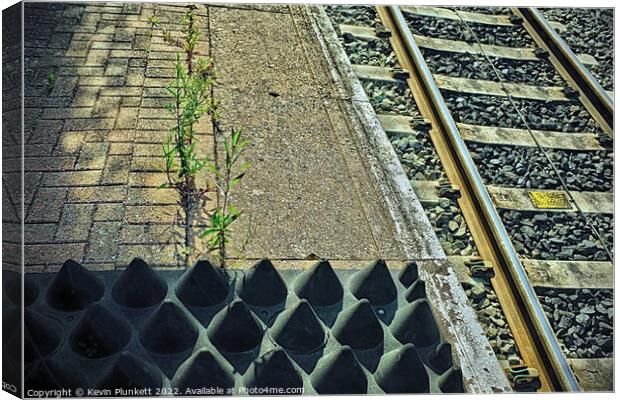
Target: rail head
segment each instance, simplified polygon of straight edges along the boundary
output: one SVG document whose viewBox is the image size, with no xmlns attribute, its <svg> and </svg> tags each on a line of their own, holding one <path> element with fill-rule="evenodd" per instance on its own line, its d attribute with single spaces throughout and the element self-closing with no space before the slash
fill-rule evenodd
<svg viewBox="0 0 620 400">
<path fill-rule="evenodd" d="M 554 333 L 537 298 L 535 291 L 527 278 L 527 274 L 511 242 L 508 234 L 490 197 L 465 144 L 430 71 L 399 7 L 389 5 L 386 9 L 397 28 L 416 70 L 410 72 L 418 77 L 425 95 L 432 104 L 433 111 L 441 125 L 440 129 L 448 136 L 452 151 L 463 174 L 474 195 L 477 208 L 480 210 L 486 226 L 492 233 L 494 244 L 498 250 L 500 258 L 507 268 L 513 283 L 517 287 L 519 299 L 523 302 L 528 313 L 528 317 L 537 335 L 536 339 L 542 344 L 544 353 L 553 371 L 556 382 L 560 390 L 569 391 L 580 391 L 579 386 L 570 366 L 564 356 Z"/>
</svg>

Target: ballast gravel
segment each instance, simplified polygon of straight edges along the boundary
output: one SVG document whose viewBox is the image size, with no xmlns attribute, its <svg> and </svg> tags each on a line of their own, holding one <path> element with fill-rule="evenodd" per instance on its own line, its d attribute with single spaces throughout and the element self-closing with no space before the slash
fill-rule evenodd
<svg viewBox="0 0 620 400">
<path fill-rule="evenodd" d="M 370 27 L 383 27 L 377 15 L 375 7 L 371 6 L 326 6 L 325 11 L 332 21 L 332 24 L 337 25 L 341 24 L 365 26 Z"/>
<path fill-rule="evenodd" d="M 613 90 L 614 84 L 614 9 L 610 8 L 549 8 L 540 10 L 546 19 L 564 24 L 567 30 L 560 34 L 574 52 L 592 55 L 600 65 L 591 67 L 591 71 L 605 90 Z"/>
<path fill-rule="evenodd" d="M 614 315 L 612 290 L 581 289 L 549 289 L 537 288 L 537 294 L 543 308 L 559 340 L 566 355 L 570 358 L 597 358 L 613 356 L 613 319 Z"/>
<path fill-rule="evenodd" d="M 409 179 L 414 180 L 438 180 L 445 177 L 444 171 L 428 133 L 416 131 L 415 134 L 407 135 L 396 135 L 389 137 L 392 145 Z"/>
<path fill-rule="evenodd" d="M 599 233 L 601 235 L 602 235 L 608 248 L 613 256 L 614 250 L 614 242 L 613 238 L 614 232 L 614 216 L 609 214 L 588 214 L 587 216 L 590 222 Z"/>
<path fill-rule="evenodd" d="M 535 147 L 515 146 L 499 146 L 484 144 L 468 143 L 468 147 L 482 177 L 486 184 L 523 188 L 550 189 L 564 189 L 559 178 L 540 149 Z M 562 179 L 570 190 L 581 191 L 606 192 L 613 190 L 613 153 L 606 151 L 574 151 L 551 149 L 546 149 L 547 154 L 558 170 Z"/>
<path fill-rule="evenodd" d="M 486 335 L 493 350 L 499 360 L 505 360 L 512 356 L 519 356 L 519 352 L 515 341 L 497 297 L 489 282 L 480 281 L 473 284 L 463 283 L 466 294 L 470 300 L 470 303 L 476 312 L 478 320 L 482 325 Z"/>
<path fill-rule="evenodd" d="M 510 8 L 502 7 L 453 7 L 456 9 L 462 11 L 478 13 L 484 14 L 495 15 L 512 15 Z"/>
<path fill-rule="evenodd" d="M 469 256 L 478 255 L 478 252 L 467 225 L 456 200 L 445 197 L 441 197 L 435 206 L 426 206 L 425 211 L 431 223 L 444 250 L 448 256 Z"/>
<path fill-rule="evenodd" d="M 405 17 L 410 28 L 414 34 L 428 37 L 453 40 L 464 41 L 471 43 L 477 43 L 476 37 L 483 44 L 520 48 L 528 47 L 531 48 L 535 47 L 534 42 L 521 25 L 509 26 L 493 26 L 491 25 L 467 22 L 468 28 L 458 21 L 406 13 Z"/>
<path fill-rule="evenodd" d="M 355 65 L 366 65 L 384 67 L 398 67 L 398 63 L 397 58 L 388 41 L 384 40 L 364 40 L 349 36 L 339 38 L 347 54 L 351 63 Z"/>
<path fill-rule="evenodd" d="M 598 240 L 592 229 L 579 214 L 572 212 L 525 212 L 510 210 L 504 210 L 499 213 L 517 251 L 523 257 L 546 260 L 608 261 L 609 258 L 602 243 Z M 613 215 L 599 214 L 594 219 L 593 225 L 613 227 Z M 613 243 L 613 229 L 607 230 L 597 228 L 609 246 Z"/>
<path fill-rule="evenodd" d="M 414 99 L 409 88 L 405 85 L 399 84 L 395 84 L 369 80 L 361 82 L 369 99 L 376 113 L 409 116 L 421 120 L 422 118 Z"/>
<path fill-rule="evenodd" d="M 442 91 L 444 99 L 456 122 L 478 125 L 526 129 L 526 125 L 521 120 L 517 112 L 508 98 L 504 97 L 483 95 L 471 95 L 447 91 Z M 516 106 L 521 112 L 531 129 L 567 132 L 601 132 L 600 128 L 581 104 L 576 103 L 543 101 L 520 99 L 514 99 Z"/>
<path fill-rule="evenodd" d="M 422 49 L 423 56 L 432 73 L 462 78 L 486 80 L 497 82 L 501 81 L 514 83 L 521 83 L 534 86 L 556 86 L 565 87 L 565 83 L 551 64 L 547 60 L 533 61 L 519 61 L 493 57 L 488 57 L 492 64 L 484 56 L 479 54 L 457 53 L 438 51 L 427 49 Z M 500 75 L 500 80 L 494 70 L 493 65 Z"/>
</svg>

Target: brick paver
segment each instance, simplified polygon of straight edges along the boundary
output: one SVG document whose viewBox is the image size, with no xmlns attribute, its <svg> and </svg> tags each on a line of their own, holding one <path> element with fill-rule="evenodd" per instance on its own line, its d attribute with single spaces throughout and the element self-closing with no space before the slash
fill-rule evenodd
<svg viewBox="0 0 620 400">
<path fill-rule="evenodd" d="M 164 89 L 174 76 L 174 61 L 181 48 L 164 43 L 161 29 L 152 30 L 149 18 L 156 13 L 163 27 L 179 37 L 183 28 L 184 5 L 100 3 L 81 4 L 25 3 L 25 55 L 27 64 L 25 97 L 25 167 L 28 172 L 26 182 L 26 265 L 29 270 L 55 270 L 67 258 L 72 258 L 98 269 L 125 267 L 132 257 L 142 255 L 158 266 L 179 266 L 177 245 L 183 243 L 183 229 L 177 226 L 180 212 L 175 190 L 156 188 L 167 181 L 163 172 L 162 144 L 173 122 L 164 107 L 169 100 Z M 197 128 L 205 144 L 200 147 L 204 156 L 214 148 L 209 122 Z M 18 158 L 5 161 L 5 184 L 9 184 L 11 172 L 18 179 L 20 164 Z M 19 198 L 3 200 L 5 220 L 10 220 Z M 200 29 L 206 28 L 206 7 L 198 9 Z M 200 39 L 198 52 L 207 52 L 207 38 L 205 32 Z M 49 72 L 57 77 L 51 87 L 47 79 Z M 20 193 L 17 185 L 12 192 Z"/>
</svg>

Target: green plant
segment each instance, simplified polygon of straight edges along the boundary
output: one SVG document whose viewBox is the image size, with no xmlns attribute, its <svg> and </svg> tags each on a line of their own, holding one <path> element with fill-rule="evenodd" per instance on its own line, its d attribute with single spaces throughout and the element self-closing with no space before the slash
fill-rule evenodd
<svg viewBox="0 0 620 400">
<path fill-rule="evenodd" d="M 209 244 L 209 252 L 217 252 L 218 260 L 223 269 L 226 265 L 226 245 L 230 239 L 230 229 L 232 224 L 237 221 L 241 214 L 231 202 L 230 198 L 233 188 L 239 184 L 244 176 L 250 165 L 245 163 L 236 168 L 241 155 L 248 144 L 248 140 L 242 138 L 243 128 L 233 129 L 230 135 L 224 137 L 224 156 L 223 165 L 211 166 L 211 169 L 215 176 L 216 180 L 216 186 L 221 197 L 221 205 L 216 208 L 209 217 L 209 227 L 200 234 L 201 237 L 206 237 Z"/>
<path fill-rule="evenodd" d="M 187 6 L 188 9 L 182 21 L 185 23 L 185 43 L 183 43 L 183 48 L 186 53 L 186 60 L 189 74 L 193 73 L 192 72 L 193 66 L 192 64 L 195 48 L 198 42 L 200 30 L 195 26 L 196 15 L 197 5 L 191 4 Z"/>
<path fill-rule="evenodd" d="M 48 91 L 51 91 L 53 88 L 57 78 L 55 74 L 53 72 L 49 71 L 47 75 Z"/>
<path fill-rule="evenodd" d="M 175 45 L 176 43 L 176 41 L 172 36 L 171 32 L 165 29 L 162 29 L 162 32 L 164 40 L 167 44 L 171 45 Z"/>
<path fill-rule="evenodd" d="M 150 37 L 152 37 L 154 29 L 158 28 L 159 26 L 160 21 L 158 17 L 154 15 L 153 15 L 148 18 L 151 28 L 150 33 Z"/>
<path fill-rule="evenodd" d="M 148 20 L 151 25 L 151 28 L 156 28 L 160 22 L 160 19 L 155 15 L 153 15 L 149 17 Z"/>
<path fill-rule="evenodd" d="M 185 37 L 183 41 L 178 38 L 173 38 L 172 33 L 168 30 L 162 27 L 162 33 L 164 42 L 170 45 L 179 45 L 185 51 L 186 57 L 187 70 L 190 75 L 193 73 L 193 61 L 195 50 L 199 40 L 200 30 L 195 26 L 196 18 L 196 10 L 199 8 L 193 4 L 188 4 L 186 13 L 183 18 L 183 22 L 185 25 L 184 31 Z M 160 28 L 160 22 L 159 18 L 155 16 L 152 16 L 148 19 L 151 25 L 151 37 L 154 30 Z"/>
<path fill-rule="evenodd" d="M 180 196 L 180 203 L 185 214 L 185 247 L 192 247 L 192 232 L 194 209 L 196 205 L 202 205 L 208 188 L 199 188 L 196 184 L 196 176 L 208 165 L 209 159 L 197 156 L 196 141 L 194 126 L 205 113 L 216 116 L 217 110 L 210 96 L 210 89 L 215 79 L 212 62 L 203 61 L 198 64 L 197 74 L 189 74 L 177 53 L 176 72 L 174 81 L 166 87 L 167 91 L 175 100 L 167 104 L 167 111 L 174 117 L 175 125 L 171 128 L 163 145 L 166 172 L 168 181 L 160 186 L 176 189 Z"/>
<path fill-rule="evenodd" d="M 194 60 L 195 50 L 199 36 L 199 31 L 195 26 L 197 6 L 191 4 L 188 8 L 183 20 L 185 24 L 185 40 L 182 46 L 186 53 L 185 66 L 177 53 L 175 68 L 175 80 L 165 88 L 175 101 L 167 104 L 167 111 L 174 117 L 175 126 L 171 128 L 163 145 L 167 182 L 161 185 L 162 188 L 173 188 L 180 194 L 180 204 L 184 214 L 185 240 L 184 248 L 181 252 L 187 266 L 193 247 L 193 227 L 196 207 L 205 207 L 206 195 L 210 188 L 209 182 L 205 187 L 198 187 L 196 177 L 206 169 L 214 175 L 215 186 L 221 198 L 221 203 L 211 212 L 207 211 L 208 227 L 200 233 L 200 237 L 207 237 L 209 253 L 217 253 L 219 264 L 223 269 L 226 265 L 226 245 L 230 239 L 230 227 L 242 214 L 230 203 L 230 196 L 234 187 L 239 184 L 249 166 L 248 164 L 238 165 L 239 158 L 248 142 L 241 139 L 243 129 L 233 129 L 230 135 L 224 137 L 224 164 L 212 163 L 206 158 L 198 156 L 196 149 L 197 141 L 194 126 L 205 114 L 210 116 L 216 135 L 221 135 L 219 111 L 211 96 L 211 89 L 216 79 L 213 61 L 204 57 Z M 176 42 L 168 30 L 163 30 L 164 40 L 169 43 Z M 157 27 L 157 21 L 151 25 Z"/>
</svg>

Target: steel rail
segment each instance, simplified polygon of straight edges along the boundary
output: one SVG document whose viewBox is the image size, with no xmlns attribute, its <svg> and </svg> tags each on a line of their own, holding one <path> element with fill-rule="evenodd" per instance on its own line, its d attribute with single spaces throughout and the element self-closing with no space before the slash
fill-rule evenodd
<svg viewBox="0 0 620 400">
<path fill-rule="evenodd" d="M 464 142 L 427 65 L 398 6 L 380 7 L 378 9 L 382 22 L 392 33 L 391 40 L 402 67 L 410 71 L 411 76 L 407 81 L 423 115 L 432 121 L 431 137 L 450 181 L 460 186 L 462 195 L 459 204 L 482 257 L 494 263 L 496 267 L 496 277 L 492 281 L 524 361 L 530 366 L 538 369 L 543 390 L 579 391 L 578 383 L 561 349 L 524 269 Z"/>
<path fill-rule="evenodd" d="M 538 46 L 548 51 L 551 61 L 563 77 L 581 94 L 580 99 L 586 108 L 607 134 L 613 136 L 614 101 L 581 62 L 567 44 L 537 9 L 532 7 L 525 8 L 513 8 L 514 13 L 523 17 L 525 28 L 535 41 Z"/>
</svg>

